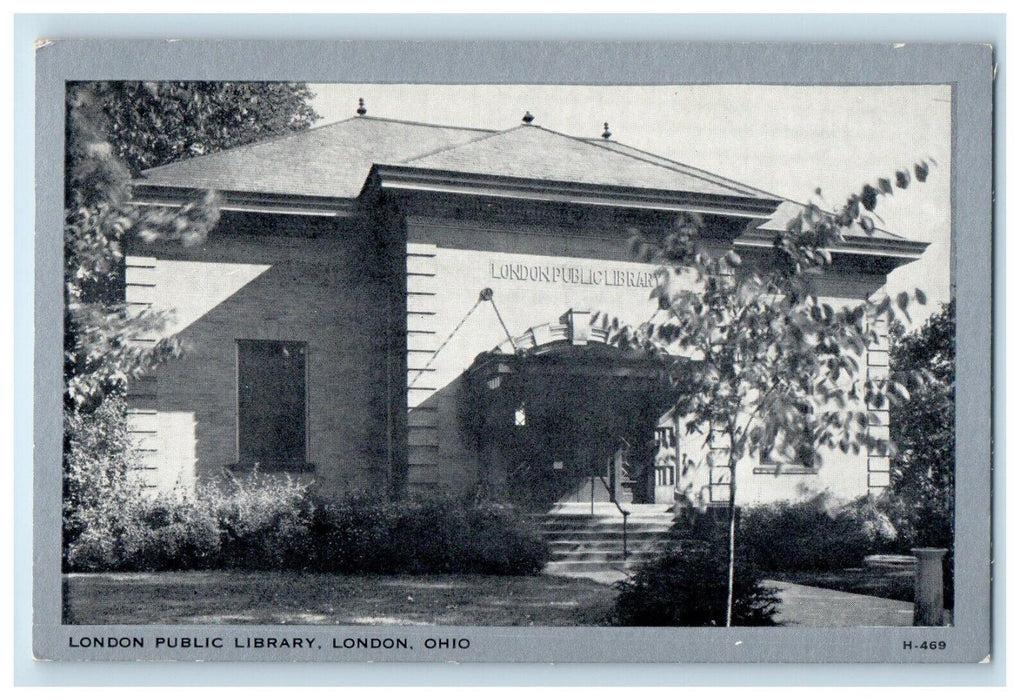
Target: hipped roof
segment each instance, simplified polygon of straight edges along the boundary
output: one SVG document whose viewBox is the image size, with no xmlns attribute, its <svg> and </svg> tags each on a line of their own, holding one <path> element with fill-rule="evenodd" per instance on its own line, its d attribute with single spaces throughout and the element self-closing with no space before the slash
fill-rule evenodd
<svg viewBox="0 0 1027 700">
<path fill-rule="evenodd" d="M 373 163 L 401 161 L 434 150 L 451 147 L 494 133 L 487 130 L 433 125 L 368 117 L 355 117 L 350 119 L 207 155 L 195 157 L 148 170 L 142 174 L 142 184 L 165 187 L 355 199 L 359 194 Z"/>
<path fill-rule="evenodd" d="M 528 123 L 504 131 L 440 125 L 368 116 L 361 116 L 207 155 L 198 156 L 145 171 L 136 184 L 144 189 L 189 190 L 211 189 L 247 197 L 305 197 L 342 202 L 357 200 L 366 185 L 374 165 L 410 173 L 449 173 L 460 176 L 544 182 L 558 185 L 614 188 L 698 196 L 725 201 L 745 201 L 765 212 L 760 227 L 763 231 L 783 230 L 791 218 L 801 211 L 801 205 L 750 186 L 616 141 L 573 137 Z M 848 238 L 907 240 L 880 229 L 870 238 L 856 225 L 846 232 Z"/>
<path fill-rule="evenodd" d="M 407 168 L 609 186 L 776 200 L 773 196 L 741 184 L 616 143 L 580 139 L 528 124 L 504 131 L 452 127 L 363 116 L 155 168 L 145 171 L 139 184 L 161 187 L 356 199 L 373 164 L 400 165 Z"/>
<path fill-rule="evenodd" d="M 533 125 L 522 125 L 515 128 L 487 135 L 469 142 L 443 148 L 396 164 L 412 168 L 462 173 L 630 188 L 696 193 L 729 197 L 771 198 L 751 188 L 727 185 L 713 177 L 701 177 L 698 171 L 691 173 L 660 163 L 658 158 L 583 139 L 579 139 Z"/>
</svg>

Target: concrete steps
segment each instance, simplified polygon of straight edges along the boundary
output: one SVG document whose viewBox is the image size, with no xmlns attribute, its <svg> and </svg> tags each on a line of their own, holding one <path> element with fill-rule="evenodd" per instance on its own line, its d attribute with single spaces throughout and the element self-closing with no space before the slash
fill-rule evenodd
<svg viewBox="0 0 1027 700">
<path fill-rule="evenodd" d="M 648 560 L 668 538 L 674 517 L 670 506 L 663 504 L 632 504 L 623 506 L 629 513 L 626 524 L 620 512 L 613 503 L 559 503 L 547 512 L 533 514 L 531 518 L 536 531 L 550 545 L 551 559 L 544 572 L 555 575 L 592 577 L 606 579 L 628 576 L 631 569 Z M 629 555 L 624 555 L 625 538 Z"/>
</svg>

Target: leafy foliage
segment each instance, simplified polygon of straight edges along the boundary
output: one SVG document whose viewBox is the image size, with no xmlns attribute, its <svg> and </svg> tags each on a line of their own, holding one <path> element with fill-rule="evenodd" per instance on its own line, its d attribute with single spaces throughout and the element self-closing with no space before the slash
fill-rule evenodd
<svg viewBox="0 0 1027 700">
<path fill-rule="evenodd" d="M 944 562 L 946 606 L 951 608 L 954 582 L 955 498 L 955 301 L 945 305 L 916 331 L 906 334 L 900 325 L 893 327 L 892 371 L 899 372 L 915 367 L 929 367 L 936 381 L 912 390 L 909 401 L 891 410 L 891 435 L 898 448 L 892 460 L 892 490 L 889 501 L 893 517 L 899 525 L 908 546 L 939 547 L 949 550 Z"/>
<path fill-rule="evenodd" d="M 538 574 L 548 559 L 548 549 L 514 510 L 506 506 L 442 499 L 390 502 L 376 496 L 355 496 L 336 504 L 323 504 L 316 509 L 311 527 L 312 566 L 318 570 L 345 573 L 367 572 L 382 573 L 480 573 L 494 575 Z"/>
<path fill-rule="evenodd" d="M 693 511 L 675 525 L 673 542 L 653 560 L 638 569 L 630 579 L 619 584 L 620 591 L 611 617 L 613 624 L 639 626 L 724 626 L 723 601 L 727 595 L 728 567 L 727 526 L 709 514 L 699 514 Z M 774 624 L 773 618 L 778 600 L 774 589 L 762 585 L 760 573 L 743 549 L 735 566 L 732 615 L 732 626 L 769 626 Z"/>
<path fill-rule="evenodd" d="M 63 473 L 63 538 L 66 546 L 90 528 L 94 513 L 107 507 L 117 506 L 125 500 L 133 490 L 130 475 L 137 466 L 136 455 L 130 442 L 126 424 L 124 400 L 118 397 L 111 397 L 96 410 L 88 412 L 72 408 L 64 413 L 65 465 Z"/>
<path fill-rule="evenodd" d="M 908 402 L 891 410 L 892 436 L 898 447 L 892 463 L 892 485 L 894 493 L 912 506 L 915 512 L 916 543 L 920 546 L 951 547 L 952 538 L 955 465 L 954 458 L 955 436 L 955 339 L 954 302 L 945 305 L 914 333 L 903 334 L 901 326 L 894 329 L 894 351 L 892 357 L 892 370 L 898 372 L 918 367 L 928 367 L 937 381 L 919 388 L 912 393 Z"/>
<path fill-rule="evenodd" d="M 135 176 L 143 170 L 194 156 L 207 154 L 263 139 L 309 128 L 320 117 L 309 103 L 315 94 L 303 83 L 275 82 L 104 82 L 91 85 L 103 105 L 102 111 L 111 133 L 118 136 L 113 143 L 114 153 Z"/>
<path fill-rule="evenodd" d="M 303 534 L 304 513 L 309 511 L 306 502 L 306 487 L 292 480 L 278 480 L 252 474 L 247 479 L 233 482 L 233 488 L 219 489 L 211 485 L 199 486 L 195 492 L 182 488 L 170 492 L 148 493 L 136 483 L 129 488 L 102 492 L 105 497 L 90 507 L 81 509 L 79 518 L 86 525 L 78 536 L 65 544 L 65 567 L 72 571 L 200 569 L 226 567 L 251 568 L 286 568 L 302 564 L 304 559 L 293 538 Z"/>
<path fill-rule="evenodd" d="M 672 316 L 670 321 L 642 328 L 642 342 L 674 350 L 668 357 L 672 380 L 683 392 L 675 410 L 685 417 L 685 430 L 706 436 L 708 446 L 719 433 L 727 439 L 731 463 L 760 452 L 777 453 L 787 464 L 801 461 L 797 448 L 810 433 L 816 446 L 855 453 L 863 449 L 887 450 L 889 446 L 872 436 L 867 428 L 878 423 L 878 417 L 869 410 L 908 399 L 906 384 L 920 385 L 930 378 L 921 368 L 912 367 L 883 379 L 866 379 L 862 369 L 866 350 L 881 341 L 878 319 L 890 324 L 910 306 L 911 298 L 905 293 L 837 309 L 817 297 L 816 279 L 830 263 L 829 247 L 843 242 L 836 228 L 827 227 L 823 214 L 805 215 L 814 210 L 808 208 L 801 220 L 776 238 L 774 266 L 765 271 L 756 263 L 745 263 L 733 250 L 716 259 L 695 248 L 694 238 L 703 224 L 698 216 L 682 224 L 677 235 L 664 243 L 660 286 L 654 292 Z"/>
</svg>

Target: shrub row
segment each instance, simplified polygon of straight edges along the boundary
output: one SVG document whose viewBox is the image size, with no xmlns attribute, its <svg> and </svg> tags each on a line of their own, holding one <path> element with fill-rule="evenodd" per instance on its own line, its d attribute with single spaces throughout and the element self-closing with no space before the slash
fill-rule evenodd
<svg viewBox="0 0 1027 700">
<path fill-rule="evenodd" d="M 738 546 L 747 552 L 753 564 L 764 571 L 822 571 L 860 566 L 867 554 L 900 551 L 904 542 L 882 502 L 866 496 L 848 503 L 837 503 L 825 491 L 801 502 L 766 504 L 743 509 L 739 518 Z"/>
<path fill-rule="evenodd" d="M 310 568 L 341 573 L 369 572 L 380 573 L 476 573 L 502 575 L 537 574 L 548 560 L 548 547 L 534 535 L 511 507 L 495 504 L 473 504 L 452 500 L 435 500 L 391 502 L 365 497 L 355 497 L 336 505 L 319 505 L 313 512 L 310 530 Z"/>
<path fill-rule="evenodd" d="M 81 508 L 75 514 L 76 529 L 65 537 L 65 568 L 69 571 L 143 571 L 228 568 L 253 569 L 296 569 L 344 573 L 440 573 L 537 574 L 544 565 L 549 552 L 511 508 L 452 500 L 391 501 L 369 496 L 354 496 L 330 504 L 311 497 L 303 487 L 293 482 L 253 478 L 229 488 L 201 488 L 196 495 L 172 494 L 145 496 L 135 489 L 117 489 L 99 503 Z"/>
</svg>

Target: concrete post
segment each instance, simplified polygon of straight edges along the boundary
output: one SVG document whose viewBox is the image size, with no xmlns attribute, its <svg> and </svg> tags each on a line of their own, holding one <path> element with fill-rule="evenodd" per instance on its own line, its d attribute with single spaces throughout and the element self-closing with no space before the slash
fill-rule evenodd
<svg viewBox="0 0 1027 700">
<path fill-rule="evenodd" d="M 914 614 L 914 626 L 940 626 L 944 624 L 944 588 L 942 562 L 947 549 L 935 548 L 915 548 L 911 551 L 917 556 L 916 568 Z"/>
</svg>

